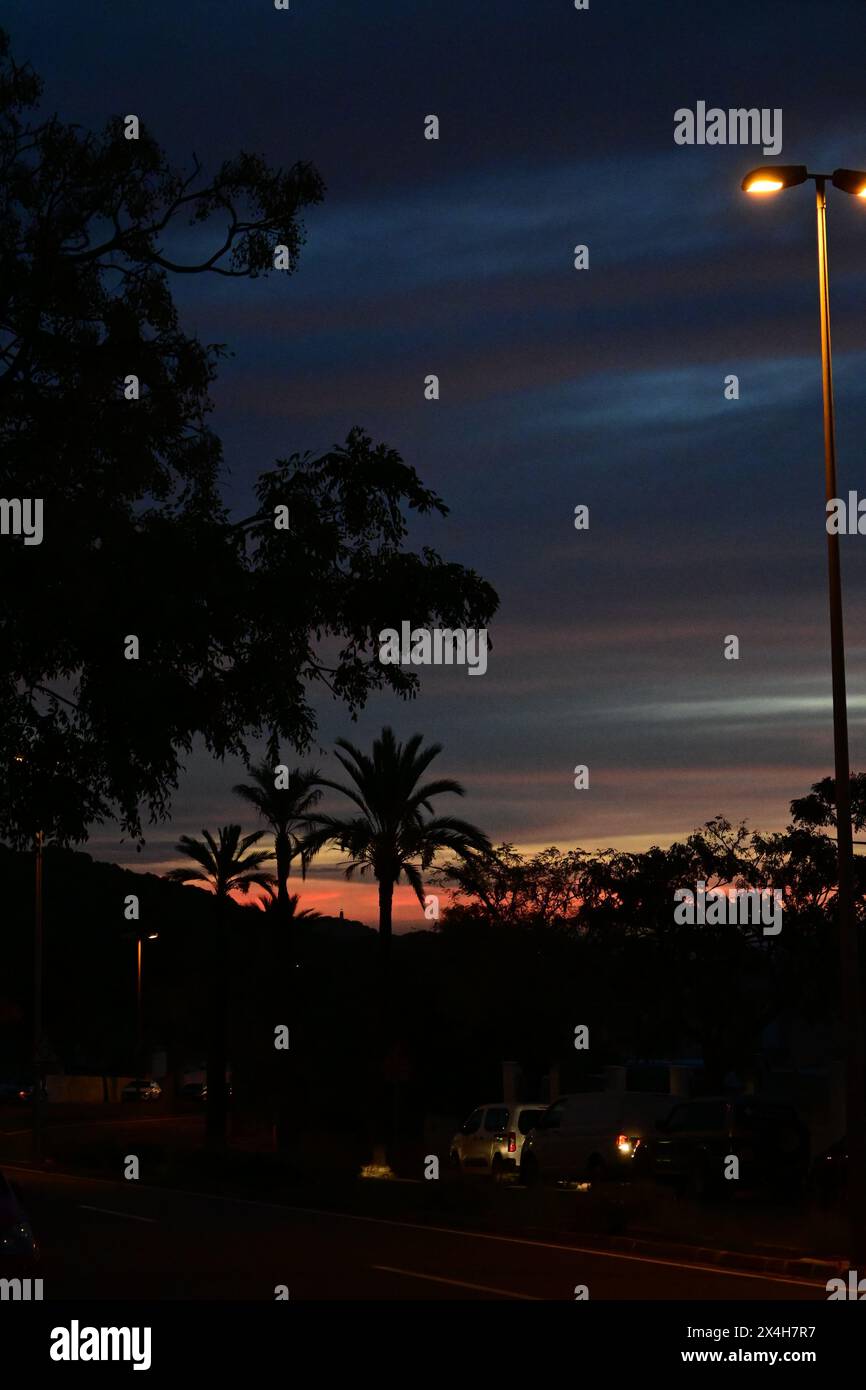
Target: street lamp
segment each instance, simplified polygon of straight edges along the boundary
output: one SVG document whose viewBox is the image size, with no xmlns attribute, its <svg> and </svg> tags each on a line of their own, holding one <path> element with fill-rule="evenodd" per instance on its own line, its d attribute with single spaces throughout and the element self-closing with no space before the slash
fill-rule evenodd
<svg viewBox="0 0 866 1390">
<path fill-rule="evenodd" d="M 806 166 L 769 166 L 751 171 L 743 181 L 742 186 L 744 191 L 754 194 L 764 194 L 773 193 L 803 183 L 809 177 Z"/>
<path fill-rule="evenodd" d="M 139 933 L 136 938 L 137 944 L 136 996 L 137 1004 L 137 1038 L 136 1057 L 137 1081 L 141 1081 L 143 1041 L 142 1020 L 142 952 L 143 936 Z M 147 940 L 158 940 L 158 932 L 147 933 Z"/>
<path fill-rule="evenodd" d="M 827 531 L 838 863 L 838 916 L 842 980 L 842 1004 L 846 1065 L 846 1106 L 850 1260 L 853 1268 L 866 1257 L 866 1085 L 857 920 L 854 908 L 853 850 L 850 796 L 850 775 L 839 537 Z M 766 166 L 750 171 L 741 183 L 743 191 L 756 195 L 771 194 L 813 180 L 816 187 L 818 272 L 821 342 L 826 501 L 838 497 L 837 483 L 826 220 L 826 182 L 853 196 L 866 198 L 866 172 L 839 168 L 832 174 L 810 174 L 804 165 L 791 166 Z"/>
</svg>

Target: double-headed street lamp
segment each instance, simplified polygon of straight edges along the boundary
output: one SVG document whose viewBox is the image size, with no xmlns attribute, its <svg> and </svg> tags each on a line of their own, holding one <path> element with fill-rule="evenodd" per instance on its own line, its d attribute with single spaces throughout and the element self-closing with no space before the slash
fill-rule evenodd
<svg viewBox="0 0 866 1390">
<path fill-rule="evenodd" d="M 827 530 L 835 772 L 835 791 L 839 880 L 837 904 L 841 959 L 843 1030 L 846 1060 L 847 1162 L 850 1259 L 854 1268 L 866 1258 L 866 1080 L 857 919 L 854 904 L 853 851 L 850 794 L 850 773 L 840 560 L 838 531 Z M 826 213 L 826 183 L 851 195 L 866 199 L 866 172 L 841 168 L 830 174 L 810 174 L 804 165 L 761 167 L 750 172 L 741 183 L 743 191 L 756 195 L 770 195 L 813 179 L 816 189 L 818 270 L 821 341 L 826 501 L 838 498 L 830 321 Z"/>
</svg>

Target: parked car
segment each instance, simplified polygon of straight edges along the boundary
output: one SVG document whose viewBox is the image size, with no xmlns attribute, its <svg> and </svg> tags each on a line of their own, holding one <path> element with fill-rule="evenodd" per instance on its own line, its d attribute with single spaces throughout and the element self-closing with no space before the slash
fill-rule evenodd
<svg viewBox="0 0 866 1390">
<path fill-rule="evenodd" d="M 181 1098 L 187 1100 L 200 1101 L 205 1099 L 207 1089 L 205 1081 L 191 1081 L 186 1083 L 181 1087 L 180 1094 Z"/>
<path fill-rule="evenodd" d="M 123 1101 L 156 1101 L 162 1096 L 162 1090 L 158 1083 L 151 1079 L 135 1080 L 128 1083 L 122 1090 L 121 1097 Z"/>
<path fill-rule="evenodd" d="M 707 1097 L 678 1104 L 660 1124 L 652 1146 L 652 1168 L 656 1178 L 700 1197 L 754 1188 L 769 1188 L 790 1192 L 801 1191 L 808 1177 L 810 1136 L 794 1107 L 747 1097 Z M 725 1179 L 726 1159 L 733 1156 L 739 1159 L 739 1178 Z"/>
<path fill-rule="evenodd" d="M 37 1263 L 39 1256 L 38 1246 L 14 1185 L 0 1171 L 0 1273 L 5 1275 L 30 1268 Z"/>
<path fill-rule="evenodd" d="M 457 1171 L 475 1171 L 497 1177 L 518 1167 L 525 1138 L 544 1111 L 544 1103 L 512 1103 L 500 1101 L 481 1105 L 473 1111 L 451 1140 L 450 1155 L 452 1167 Z"/>
<path fill-rule="evenodd" d="M 544 1112 L 523 1146 L 520 1167 L 521 1181 L 528 1184 L 540 1181 L 598 1181 L 606 1179 L 628 1179 L 643 1171 L 647 1142 L 654 1131 L 655 1121 L 670 1110 L 673 1101 L 669 1094 L 617 1091 L 565 1095 L 559 1098 Z"/>
</svg>

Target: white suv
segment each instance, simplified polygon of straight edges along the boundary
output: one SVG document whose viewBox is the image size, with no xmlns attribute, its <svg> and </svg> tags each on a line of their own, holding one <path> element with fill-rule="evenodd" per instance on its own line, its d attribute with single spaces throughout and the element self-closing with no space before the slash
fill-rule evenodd
<svg viewBox="0 0 866 1390">
<path fill-rule="evenodd" d="M 453 1137 L 450 1147 L 451 1166 L 457 1171 L 475 1171 L 498 1177 L 518 1167 L 524 1140 L 546 1107 L 543 1102 L 523 1103 L 496 1102 L 484 1104 L 475 1109 Z"/>
</svg>

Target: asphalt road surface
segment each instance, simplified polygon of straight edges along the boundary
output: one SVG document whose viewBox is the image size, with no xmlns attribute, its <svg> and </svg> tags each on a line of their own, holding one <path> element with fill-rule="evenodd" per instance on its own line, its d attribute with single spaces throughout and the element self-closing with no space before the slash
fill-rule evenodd
<svg viewBox="0 0 866 1390">
<path fill-rule="evenodd" d="M 593 1251 L 550 1241 L 494 1236 L 360 1216 L 147 1187 L 138 1184 L 46 1173 L 6 1164 L 6 1175 L 17 1183 L 41 1247 L 45 1299 L 81 1298 L 274 1300 L 276 1285 L 286 1285 L 291 1300 L 428 1300 L 433 1299 L 574 1300 L 576 1285 L 586 1285 L 590 1299 L 782 1301 L 827 1300 L 823 1282 L 686 1265 L 671 1260 Z"/>
</svg>

